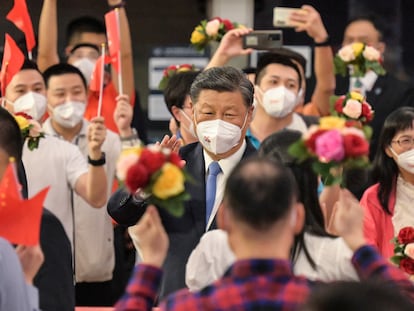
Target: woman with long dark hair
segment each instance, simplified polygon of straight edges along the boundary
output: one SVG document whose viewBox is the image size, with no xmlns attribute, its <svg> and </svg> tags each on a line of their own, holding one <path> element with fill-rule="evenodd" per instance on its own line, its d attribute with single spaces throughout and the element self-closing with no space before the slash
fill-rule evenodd
<svg viewBox="0 0 414 311">
<path fill-rule="evenodd" d="M 368 242 L 378 247 L 381 254 L 385 257 L 391 257 L 393 254 L 393 245 L 391 241 L 393 237 L 397 235 L 400 229 L 407 226 L 414 226 L 414 210 L 413 206 L 414 198 L 414 108 L 410 107 L 401 107 L 389 115 L 386 120 L 380 133 L 379 142 L 374 160 L 372 176 L 375 184 L 366 190 L 361 200 L 361 205 L 365 208 L 364 225 L 364 233 Z"/>
</svg>

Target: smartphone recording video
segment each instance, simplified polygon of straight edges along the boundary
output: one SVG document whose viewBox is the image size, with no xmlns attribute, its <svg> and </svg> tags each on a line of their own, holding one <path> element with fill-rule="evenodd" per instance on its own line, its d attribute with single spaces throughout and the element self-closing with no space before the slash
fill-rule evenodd
<svg viewBox="0 0 414 311">
<path fill-rule="evenodd" d="M 279 48 L 283 45 L 283 35 L 281 30 L 263 30 L 261 31 L 254 31 L 248 34 L 243 37 L 243 48 L 250 48 L 258 50 L 270 50 L 274 49 Z"/>
</svg>

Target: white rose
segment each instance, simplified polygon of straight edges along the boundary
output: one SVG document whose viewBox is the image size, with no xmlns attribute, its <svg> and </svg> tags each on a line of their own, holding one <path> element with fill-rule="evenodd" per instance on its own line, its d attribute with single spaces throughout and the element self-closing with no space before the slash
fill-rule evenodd
<svg viewBox="0 0 414 311">
<path fill-rule="evenodd" d="M 347 45 L 343 47 L 338 51 L 338 56 L 345 62 L 349 62 L 355 59 L 355 56 L 354 51 L 351 45 Z"/>
<path fill-rule="evenodd" d="M 370 46 L 366 46 L 363 52 L 363 54 L 364 58 L 370 61 L 377 61 L 379 60 L 381 55 L 379 51 L 376 49 Z"/>
<path fill-rule="evenodd" d="M 206 28 L 205 30 L 207 35 L 213 37 L 217 36 L 220 25 L 220 21 L 218 19 L 214 19 L 206 23 Z"/>
<path fill-rule="evenodd" d="M 414 243 L 411 243 L 407 244 L 404 250 L 404 254 L 409 257 L 409 258 L 414 259 Z"/>
<path fill-rule="evenodd" d="M 361 116 L 362 110 L 362 106 L 360 102 L 356 100 L 352 99 L 348 99 L 344 107 L 343 108 L 343 113 L 349 117 L 352 118 L 356 119 Z"/>
</svg>

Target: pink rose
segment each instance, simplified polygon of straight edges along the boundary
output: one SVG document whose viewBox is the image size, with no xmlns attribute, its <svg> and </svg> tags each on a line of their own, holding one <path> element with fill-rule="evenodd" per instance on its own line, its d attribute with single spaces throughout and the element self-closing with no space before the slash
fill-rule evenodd
<svg viewBox="0 0 414 311">
<path fill-rule="evenodd" d="M 34 138 L 39 137 L 41 136 L 42 130 L 42 129 L 39 123 L 36 121 L 32 119 L 28 121 L 31 126 L 29 132 L 29 136 Z"/>
<path fill-rule="evenodd" d="M 343 138 L 341 134 L 338 130 L 329 130 L 317 137 L 315 141 L 315 145 L 316 153 L 320 161 L 324 162 L 337 161 L 341 161 L 344 157 L 345 153 L 343 145 Z"/>
<path fill-rule="evenodd" d="M 218 19 L 214 19 L 207 22 L 205 30 L 207 35 L 213 37 L 217 36 L 219 28 L 220 28 L 220 22 Z"/>
<path fill-rule="evenodd" d="M 345 106 L 343 107 L 342 112 L 347 116 L 351 118 L 356 119 L 360 117 L 362 112 L 362 106 L 360 102 L 356 100 L 352 99 L 348 99 L 346 102 Z"/>
<path fill-rule="evenodd" d="M 338 51 L 338 56 L 345 62 L 349 62 L 355 59 L 354 49 L 353 49 L 351 45 L 347 45 L 343 47 Z"/>
<path fill-rule="evenodd" d="M 409 258 L 414 259 L 414 243 L 410 243 L 406 245 L 404 250 L 404 254 L 409 257 Z"/>
<path fill-rule="evenodd" d="M 380 52 L 376 49 L 370 46 L 366 46 L 363 52 L 363 57 L 369 61 L 379 61 L 381 56 Z"/>
<path fill-rule="evenodd" d="M 122 155 L 119 159 L 116 165 L 116 174 L 118 179 L 122 181 L 125 181 L 129 168 L 137 162 L 139 158 L 137 154 L 133 153 L 131 153 L 126 155 Z"/>
</svg>

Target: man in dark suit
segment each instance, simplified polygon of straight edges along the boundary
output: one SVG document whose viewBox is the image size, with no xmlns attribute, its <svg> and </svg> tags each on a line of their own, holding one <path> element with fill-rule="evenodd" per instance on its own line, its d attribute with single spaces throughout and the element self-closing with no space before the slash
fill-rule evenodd
<svg viewBox="0 0 414 311">
<path fill-rule="evenodd" d="M 414 86 L 408 83 L 399 80 L 388 73 L 383 76 L 378 76 L 373 72 L 369 71 L 365 76 L 361 78 L 355 86 L 355 78 L 345 77 L 337 77 L 335 94 L 343 94 L 357 87 L 360 92 L 366 96 L 366 100 L 370 103 L 375 113 L 373 121 L 370 124 L 373 130 L 373 134 L 370 147 L 370 158 L 373 159 L 376 151 L 377 142 L 381 129 L 386 117 L 393 111 L 399 107 L 404 106 L 414 106 Z M 343 45 L 350 44 L 356 42 L 362 42 L 375 48 L 383 54 L 385 50 L 385 44 L 383 41 L 383 34 L 382 27 L 378 19 L 371 16 L 363 16 L 352 19 L 348 24 L 344 32 Z"/>
<path fill-rule="evenodd" d="M 231 67 L 215 67 L 207 70 L 198 75 L 191 87 L 190 94 L 193 105 L 193 120 L 199 142 L 188 145 L 180 149 L 179 153 L 186 162 L 187 171 L 197 182 L 186 184 L 186 191 L 191 195 L 191 199 L 185 203 L 185 211 L 182 217 L 176 218 L 163 209 L 159 209 L 160 216 L 170 239 L 170 246 L 164 266 L 164 277 L 161 288 L 160 298 L 185 286 L 185 267 L 188 257 L 205 231 L 216 228 L 215 216 L 223 197 L 224 187 L 226 179 L 233 167 L 243 158 L 255 153 L 255 148 L 245 139 L 245 135 L 252 119 L 253 107 L 253 85 L 241 71 Z M 122 191 L 118 191 L 111 198 L 108 204 L 108 212 L 119 224 L 134 225 L 145 212 L 145 201 L 134 195 L 130 195 Z M 209 188 L 213 166 L 217 169 L 218 163 L 218 170 L 215 191 L 215 195 L 211 195 Z"/>
</svg>

